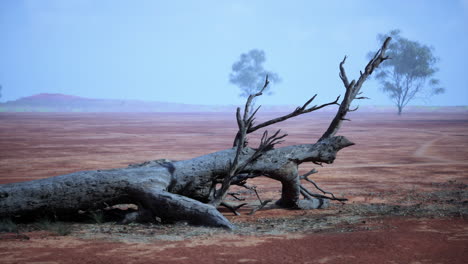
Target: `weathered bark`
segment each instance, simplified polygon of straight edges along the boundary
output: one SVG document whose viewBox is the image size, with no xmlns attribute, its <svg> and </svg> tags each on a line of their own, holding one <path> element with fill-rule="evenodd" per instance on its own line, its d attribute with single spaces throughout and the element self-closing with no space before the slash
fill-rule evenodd
<svg viewBox="0 0 468 264">
<path fill-rule="evenodd" d="M 231 227 L 230 223 L 212 206 L 202 203 L 209 201 L 214 181 L 225 174 L 226 166 L 236 153 L 234 148 L 202 156 L 189 160 L 161 163 L 150 163 L 146 166 L 106 170 L 84 171 L 34 181 L 6 184 L 0 186 L 0 217 L 9 217 L 20 216 L 33 218 L 38 215 L 49 214 L 59 215 L 74 214 L 79 210 L 86 210 L 103 208 L 110 205 L 130 203 L 139 205 L 139 209 L 145 212 L 150 211 L 155 216 L 165 219 L 185 220 L 197 224 Z M 246 167 L 244 172 L 260 176 L 261 175 L 280 181 L 283 186 L 283 192 L 280 204 L 286 207 L 307 208 L 306 203 L 299 203 L 300 193 L 297 167 L 300 163 L 310 161 L 328 163 L 333 162 L 339 150 L 353 144 L 344 137 L 336 137 L 314 144 L 308 144 L 284 147 L 268 151 L 254 162 Z M 241 159 L 248 157 L 254 150 L 248 147 Z"/>
<path fill-rule="evenodd" d="M 384 59 L 384 52 L 389 40 L 387 40 L 377 54 L 369 63 L 357 82 L 353 81 L 349 83 L 343 68 L 344 60 L 340 63 L 340 76 L 346 88 L 346 92 L 336 116 L 325 133 L 317 143 L 290 146 L 272 149 L 283 136 L 277 136 L 278 132 L 269 138 L 265 138 L 258 150 L 246 146 L 246 135 L 260 128 L 333 104 L 338 104 L 338 99 L 333 102 L 319 106 L 307 107 L 316 96 L 288 115 L 254 126 L 253 122 L 256 110 L 250 117 L 247 112 L 253 97 L 249 99 L 242 119 L 238 113 L 239 132 L 236 137 L 237 147 L 182 161 L 149 162 L 126 168 L 77 172 L 50 178 L 26 182 L 0 185 L 0 218 L 11 217 L 20 217 L 34 219 L 43 215 L 52 215 L 59 216 L 76 214 L 80 210 L 92 210 L 105 208 L 117 204 L 138 204 L 138 212 L 132 214 L 126 219 L 141 220 L 153 220 L 157 217 L 164 220 L 185 221 L 189 223 L 231 228 L 232 224 L 209 203 L 214 201 L 217 206 L 223 199 L 229 185 L 238 184 L 249 178 L 264 176 L 280 181 L 282 185 L 282 194 L 277 204 L 286 208 L 309 209 L 326 207 L 329 199 L 340 200 L 335 198 L 310 192 L 300 182 L 306 176 L 298 176 L 298 165 L 305 162 L 321 163 L 331 164 L 335 159 L 338 151 L 354 144 L 344 137 L 335 135 L 351 104 L 358 94 L 363 82 Z M 224 183 L 222 191 L 215 188 L 217 183 Z M 316 186 L 323 194 L 327 193 Z M 300 199 L 301 193 L 306 199 Z M 268 83 L 268 78 L 265 83 L 265 88 Z"/>
</svg>

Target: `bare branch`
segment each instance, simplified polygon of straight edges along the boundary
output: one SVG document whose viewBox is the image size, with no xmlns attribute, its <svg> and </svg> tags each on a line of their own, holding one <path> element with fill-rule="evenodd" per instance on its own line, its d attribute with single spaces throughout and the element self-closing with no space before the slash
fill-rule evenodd
<svg viewBox="0 0 468 264">
<path fill-rule="evenodd" d="M 348 109 L 348 112 L 353 112 L 358 110 L 359 108 L 359 106 L 357 106 L 353 109 Z"/>
<path fill-rule="evenodd" d="M 248 125 L 249 123 L 248 127 L 250 128 L 253 123 L 254 119 L 255 121 L 255 116 L 258 111 L 259 110 L 261 106 L 258 106 L 256 110 L 255 110 L 247 121 Z"/>
<path fill-rule="evenodd" d="M 268 76 L 267 74 L 266 76 L 264 85 L 262 88 L 258 93 L 249 95 L 249 96 L 246 102 L 244 112 L 244 120 L 247 120 L 247 118 L 251 104 L 254 98 L 262 95 L 264 90 L 266 89 L 269 83 Z"/>
<path fill-rule="evenodd" d="M 248 215 L 252 215 L 256 213 L 259 209 L 260 210 L 265 207 L 268 203 L 272 202 L 272 200 L 268 199 L 270 200 L 266 200 L 262 202 L 261 203 L 259 206 L 253 209 L 252 210 L 252 211 L 248 213 Z"/>
<path fill-rule="evenodd" d="M 293 117 L 307 113 L 318 110 L 327 106 L 332 105 L 338 105 L 339 96 L 332 102 L 331 102 L 317 106 L 309 107 L 311 108 L 305 108 L 315 99 L 316 95 L 315 95 L 305 103 L 302 107 L 298 107 L 292 112 L 286 115 L 276 118 L 270 120 L 250 128 L 247 133 L 249 133 L 253 132 L 261 128 L 277 123 L 281 122 Z"/>
<path fill-rule="evenodd" d="M 307 188 L 302 185 L 300 185 L 300 191 L 303 196 L 307 199 L 311 199 L 312 197 L 322 199 L 335 200 L 340 202 L 344 202 L 349 200 L 346 198 L 335 198 L 319 194 L 313 193 L 307 189 Z"/>
<path fill-rule="evenodd" d="M 261 139 L 260 148 L 264 148 L 262 149 L 267 150 L 273 149 L 273 147 L 277 144 L 284 142 L 282 139 L 288 135 L 289 134 L 284 134 L 280 136 L 277 135 L 281 132 L 281 129 L 278 129 L 272 136 L 268 137 L 268 131 L 265 131 Z"/>
<path fill-rule="evenodd" d="M 242 207 L 248 204 L 249 203 L 243 203 L 239 205 L 235 206 L 232 205 L 226 202 L 222 202 L 221 205 L 227 208 L 237 216 L 242 215 L 236 210 L 238 210 Z"/>
<path fill-rule="evenodd" d="M 339 76 L 343 82 L 344 85 L 347 89 L 350 85 L 350 84 L 346 75 L 346 73 L 343 65 L 344 65 L 345 62 L 347 58 L 347 56 L 346 55 L 342 61 L 339 66 L 340 70 Z"/>
<path fill-rule="evenodd" d="M 305 110 L 308 105 L 316 98 L 317 94 L 315 94 L 312 98 L 307 101 L 300 109 L 301 110 Z"/>
<path fill-rule="evenodd" d="M 317 173 L 318 172 L 314 169 L 309 172 L 301 176 L 300 177 L 301 180 L 305 180 L 308 182 L 313 184 L 315 188 L 322 192 L 324 194 L 328 194 L 332 196 L 330 197 L 322 195 L 319 195 L 312 193 L 303 186 L 301 184 L 301 191 L 303 191 L 307 193 L 309 195 L 314 197 L 330 199 L 331 200 L 343 201 L 347 201 L 349 199 L 343 198 L 337 198 L 332 192 L 326 191 L 322 189 L 312 180 L 308 178 L 311 174 Z"/>
<path fill-rule="evenodd" d="M 318 173 L 318 172 L 315 168 L 305 174 L 301 176 L 300 175 L 300 179 L 304 179 L 304 178 L 316 173 Z"/>
<path fill-rule="evenodd" d="M 254 111 L 252 115 L 249 116 L 249 112 L 251 107 L 252 102 L 254 98 L 262 95 L 264 90 L 268 87 L 269 84 L 268 75 L 266 75 L 264 85 L 260 91 L 255 94 L 250 94 L 245 104 L 244 109 L 243 117 L 241 120 L 240 110 L 241 109 L 237 108 L 237 114 L 236 116 L 239 129 L 238 133 L 237 133 L 235 138 L 233 144 L 234 147 L 238 145 L 240 140 L 243 138 L 245 143 L 245 138 L 248 133 L 248 129 L 251 128 L 252 125 L 255 118 L 254 117 L 259 109 L 260 109 L 260 106 Z M 244 147 L 243 143 L 241 147 Z"/>
<path fill-rule="evenodd" d="M 346 56 L 341 62 L 339 66 L 340 70 L 339 76 L 343 82 L 346 90 L 345 95 L 342 100 L 339 108 L 334 119 L 331 122 L 328 128 L 319 140 L 320 141 L 333 136 L 337 133 L 340 127 L 343 120 L 347 120 L 345 117 L 349 110 L 351 104 L 354 99 L 365 99 L 366 97 L 356 97 L 360 92 L 361 87 L 367 78 L 372 74 L 373 70 L 379 66 L 382 62 L 389 58 L 385 56 L 385 52 L 391 39 L 389 36 L 384 42 L 381 47 L 376 53 L 366 66 L 364 72 L 360 71 L 360 76 L 357 82 L 353 80 L 349 83 L 344 67 L 344 64 L 346 60 Z"/>
<path fill-rule="evenodd" d="M 269 203 L 273 201 L 269 199 L 269 200 L 262 201 L 256 189 L 256 186 L 253 186 L 243 185 L 243 187 L 250 190 L 255 192 L 256 195 L 258 200 L 259 200 L 260 204 L 259 206 L 253 209 L 252 210 L 252 211 L 248 213 L 248 215 L 252 215 L 256 212 L 261 209 Z"/>
</svg>

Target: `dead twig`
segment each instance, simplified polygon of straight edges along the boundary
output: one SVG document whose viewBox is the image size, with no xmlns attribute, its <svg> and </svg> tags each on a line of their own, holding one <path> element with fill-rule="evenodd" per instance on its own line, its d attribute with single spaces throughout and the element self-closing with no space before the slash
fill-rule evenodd
<svg viewBox="0 0 468 264">
<path fill-rule="evenodd" d="M 318 172 L 317 170 L 313 169 L 312 170 L 305 174 L 301 176 L 300 177 L 301 180 L 305 180 L 308 182 L 313 184 L 315 188 L 322 192 L 324 195 L 317 194 L 310 192 L 307 188 L 302 185 L 300 186 L 301 188 L 301 194 L 306 198 L 310 199 L 311 197 L 328 199 L 331 200 L 336 200 L 341 202 L 348 201 L 348 199 L 346 198 L 337 198 L 332 192 L 326 191 L 319 187 L 317 183 L 307 177 Z M 325 195 L 328 194 L 332 196 L 330 197 Z"/>
<path fill-rule="evenodd" d="M 265 207 L 268 203 L 272 202 L 272 200 L 266 200 L 264 201 L 260 204 L 261 205 L 253 209 L 252 210 L 252 211 L 248 213 L 248 215 L 252 215 L 256 213 L 259 209 L 260 210 Z"/>
<path fill-rule="evenodd" d="M 221 201 L 221 205 L 225 207 L 235 214 L 237 216 L 242 215 L 236 210 L 238 210 L 242 207 L 248 204 L 249 203 L 243 203 L 239 205 L 235 206 L 232 205 L 228 203 L 223 201 L 222 203 Z"/>
</svg>

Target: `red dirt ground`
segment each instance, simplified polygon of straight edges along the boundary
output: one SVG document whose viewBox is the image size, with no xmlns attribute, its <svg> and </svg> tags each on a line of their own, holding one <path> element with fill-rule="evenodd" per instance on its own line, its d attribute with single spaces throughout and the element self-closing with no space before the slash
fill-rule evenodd
<svg viewBox="0 0 468 264">
<path fill-rule="evenodd" d="M 84 238 L 73 232 L 68 236 L 54 236 L 43 231 L 27 232 L 21 235 L 7 234 L 0 236 L 0 263 L 244 263 L 293 263 L 465 263 L 468 258 L 468 223 L 464 216 L 422 217 L 387 216 L 367 219 L 361 223 L 353 223 L 348 227 L 342 223 L 329 229 L 316 229 L 312 231 L 273 235 L 242 235 L 226 232 L 216 232 L 212 235 L 186 237 L 183 241 L 158 240 L 150 241 L 120 240 L 116 242 L 98 237 Z M 160 158 L 187 159 L 230 147 L 236 130 L 236 124 L 232 114 L 52 114 L 0 113 L 0 184 L 49 177 L 81 170 L 113 168 Z M 407 205 L 420 194 L 440 191 L 440 186 L 468 184 L 468 113 L 441 113 L 407 114 L 401 117 L 386 113 L 355 113 L 350 117 L 353 121 L 345 124 L 340 133 L 357 144 L 341 151 L 335 163 L 321 168 L 314 178 L 324 188 L 338 195 L 350 198 L 349 204 L 395 204 L 401 202 Z M 314 142 L 325 129 L 330 116 L 324 112 L 286 121 L 280 125 L 289 135 L 284 145 Z M 234 223 L 250 222 L 255 223 L 263 219 L 283 218 L 290 221 L 305 213 L 298 211 L 267 209 L 259 211 L 253 216 L 244 215 L 237 217 L 226 214 Z M 277 199 L 280 187 L 278 183 L 267 179 L 260 178 L 253 181 L 264 199 Z M 306 213 L 306 217 L 326 215 L 339 216 L 341 211 L 335 208 Z M 306 172 L 315 166 L 307 165 L 301 167 L 301 172 Z"/>
</svg>

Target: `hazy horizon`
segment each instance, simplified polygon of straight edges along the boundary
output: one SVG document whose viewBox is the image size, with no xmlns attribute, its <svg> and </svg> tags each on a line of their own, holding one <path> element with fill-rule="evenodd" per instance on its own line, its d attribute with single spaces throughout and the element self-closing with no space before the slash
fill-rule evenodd
<svg viewBox="0 0 468 264">
<path fill-rule="evenodd" d="M 205 104 L 182 103 L 163 101 L 157 101 L 141 99 L 121 99 L 95 98 L 85 97 L 55 93 L 42 93 L 3 102 L 0 102 L 0 112 L 215 112 L 219 111 L 226 112 L 235 112 L 236 108 L 245 104 L 223 104 L 219 103 Z M 431 105 L 410 105 L 405 108 L 405 112 L 432 112 L 430 111 L 465 112 L 468 110 L 468 105 L 453 105 L 449 106 Z M 296 104 L 261 104 L 261 112 L 289 112 L 302 104 L 301 102 Z M 392 104 L 360 104 L 359 112 L 375 111 L 396 112 L 396 107 Z M 338 107 L 333 105 L 320 110 L 319 112 L 335 112 Z"/>
<path fill-rule="evenodd" d="M 0 43 L 0 84 L 3 88 L 0 103 L 41 93 L 59 93 L 89 98 L 155 101 L 205 105 L 239 105 L 245 101 L 239 97 L 240 90 L 229 82 L 228 76 L 232 65 L 241 54 L 255 48 L 264 50 L 267 58 L 265 68 L 278 73 L 283 81 L 272 87 L 273 95 L 262 98 L 258 103 L 264 105 L 299 105 L 317 93 L 317 104 L 326 102 L 345 92 L 338 74 L 338 65 L 344 55 L 349 56 L 345 65 L 349 78 L 356 78 L 367 62 L 366 54 L 380 47 L 375 35 L 394 29 L 402 29 L 402 36 L 433 47 L 435 55 L 440 58 L 439 71 L 435 76 L 447 90 L 445 94 L 413 101 L 410 105 L 456 106 L 468 105 L 468 76 L 465 72 L 468 53 L 468 0 L 390 1 L 353 0 L 347 1 L 198 1 L 152 1 L 30 0 L 1 0 L 0 5 L 0 31 L 4 37 Z M 380 90 L 375 80 L 370 80 L 363 86 L 363 93 L 372 99 L 356 103 L 362 105 L 392 105 L 391 101 Z"/>
</svg>

